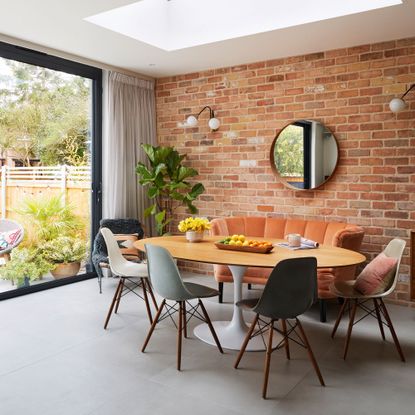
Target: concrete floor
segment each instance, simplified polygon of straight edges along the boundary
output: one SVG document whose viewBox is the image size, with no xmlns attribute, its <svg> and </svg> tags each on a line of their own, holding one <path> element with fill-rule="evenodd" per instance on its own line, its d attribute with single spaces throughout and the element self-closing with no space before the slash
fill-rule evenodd
<svg viewBox="0 0 415 415">
<path fill-rule="evenodd" d="M 117 280 L 104 279 L 104 293 L 100 296 L 95 279 L 0 302 L 0 415 L 62 415 L 209 414 L 221 415 L 254 414 L 274 415 L 281 414 L 334 415 L 341 414 L 415 414 L 415 310 L 393 306 L 389 309 L 408 362 L 400 361 L 388 334 L 387 342 L 381 341 L 376 321 L 367 319 L 355 327 L 348 359 L 344 362 L 341 356 L 346 323 L 341 326 L 336 339 L 332 341 L 330 334 L 337 306 L 334 302 L 329 309 L 330 321 L 325 324 L 318 322 L 318 309 L 311 309 L 302 319 L 327 385 L 321 388 L 304 350 L 292 344 L 292 361 L 286 361 L 283 351 L 273 352 L 267 401 L 261 398 L 264 354 L 259 352 L 245 354 L 238 371 L 232 368 L 237 352 L 227 350 L 223 356 L 216 349 L 192 337 L 183 343 L 182 373 L 175 370 L 176 333 L 171 321 L 165 320 L 155 332 L 145 355 L 139 351 L 149 327 L 143 303 L 131 294 L 123 298 L 118 315 L 113 317 L 107 331 L 102 330 L 103 323 Z M 205 304 L 213 320 L 227 319 L 231 314 L 232 287 L 228 284 L 225 290 L 225 299 L 229 304 L 218 305 L 216 299 L 207 300 Z M 198 283 L 213 284 L 212 277 L 197 277 Z"/>
</svg>

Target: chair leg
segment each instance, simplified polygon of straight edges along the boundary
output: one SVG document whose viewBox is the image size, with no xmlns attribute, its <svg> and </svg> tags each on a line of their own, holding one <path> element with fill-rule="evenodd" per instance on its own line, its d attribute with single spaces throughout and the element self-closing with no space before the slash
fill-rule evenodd
<svg viewBox="0 0 415 415">
<path fill-rule="evenodd" d="M 166 301 L 164 298 L 160 306 L 157 311 L 156 315 L 150 328 L 144 343 L 141 350 L 144 353 L 152 334 L 157 324 L 160 317 L 162 311 L 165 305 Z"/>
<path fill-rule="evenodd" d="M 282 318 L 281 322 L 282 330 L 285 340 L 284 342 L 285 344 L 286 357 L 289 361 L 290 359 L 289 340 L 289 339 L 287 335 L 287 329 L 286 320 L 283 320 Z"/>
<path fill-rule="evenodd" d="M 122 279 L 120 279 L 116 290 L 113 297 L 106 319 L 104 325 L 104 329 L 106 329 L 110 319 L 113 309 L 118 297 L 118 292 L 120 291 L 122 284 Z"/>
<path fill-rule="evenodd" d="M 98 279 L 99 289 L 99 293 L 102 294 L 102 277 L 99 273 L 98 275 Z M 102 274 L 102 269 L 101 272 Z"/>
<path fill-rule="evenodd" d="M 223 354 L 223 350 L 219 340 L 213 326 L 210 318 L 201 299 L 199 299 L 199 304 L 201 308 L 204 315 L 206 321 L 213 337 L 216 344 L 221 354 L 222 352 Z"/>
<path fill-rule="evenodd" d="M 320 317 L 320 322 L 326 322 L 327 320 L 327 305 L 326 300 L 322 299 L 319 299 Z"/>
<path fill-rule="evenodd" d="M 339 312 L 335 323 L 331 334 L 331 336 L 333 339 L 338 328 L 339 324 L 341 320 L 347 305 L 349 301 L 349 299 L 344 299 Z"/>
<path fill-rule="evenodd" d="M 247 285 L 248 290 L 252 290 L 252 285 L 253 284 L 249 283 Z"/>
<path fill-rule="evenodd" d="M 316 373 L 321 385 L 321 386 L 325 386 L 325 384 L 323 378 L 316 360 L 313 352 L 310 345 L 307 337 L 301 323 L 297 318 L 296 322 L 299 328 L 301 335 L 303 341 L 307 349 L 308 355 Z"/>
<path fill-rule="evenodd" d="M 121 298 L 124 288 L 125 281 L 123 277 L 120 277 L 120 281 L 121 287 L 118 293 L 118 295 L 114 312 L 116 314 L 118 311 L 119 306 Z"/>
<path fill-rule="evenodd" d="M 382 338 L 385 342 L 385 336 L 382 319 L 381 316 L 379 306 L 376 298 L 373 298 L 373 302 L 375 307 L 376 314 Z"/>
<path fill-rule="evenodd" d="M 346 359 L 350 341 L 350 339 L 354 323 L 358 301 L 357 299 L 354 299 L 351 311 L 348 328 L 346 340 L 345 341 L 343 358 L 344 360 Z"/>
<path fill-rule="evenodd" d="M 218 301 L 219 303 L 223 303 L 223 294 L 224 284 L 223 282 L 219 282 L 218 284 L 218 288 L 219 294 Z"/>
<path fill-rule="evenodd" d="M 269 331 L 269 335 L 267 347 L 265 359 L 264 373 L 264 377 L 262 395 L 263 399 L 266 399 L 266 397 L 268 382 L 269 377 L 270 365 L 272 350 L 272 344 L 274 328 L 274 320 L 271 320 L 270 325 Z"/>
<path fill-rule="evenodd" d="M 183 332 L 184 338 L 187 338 L 187 318 L 186 305 L 186 301 L 183 301 L 183 306 L 182 310 L 183 314 L 182 319 L 183 317 Z"/>
<path fill-rule="evenodd" d="M 254 320 L 251 325 L 248 331 L 243 343 L 239 352 L 236 360 L 234 364 L 234 368 L 237 369 L 240 362 L 248 344 L 253 332 L 255 328 L 259 318 L 259 314 L 256 314 Z"/>
<path fill-rule="evenodd" d="M 387 322 L 394 342 L 401 359 L 403 363 L 404 362 L 406 361 L 401 347 L 398 338 L 394 329 L 393 325 L 386 307 L 384 303 L 382 297 L 380 300 L 380 306 L 383 311 L 383 313 Z"/>
<path fill-rule="evenodd" d="M 144 299 L 147 313 L 150 324 L 152 324 L 153 320 L 151 311 L 148 298 L 146 286 L 145 278 L 141 278 L 141 283 L 143 294 Z"/>
<path fill-rule="evenodd" d="M 150 296 L 152 299 L 153 304 L 156 310 L 158 309 L 158 305 L 154 295 L 150 281 L 147 278 L 146 281 L 147 290 L 150 295 Z"/>
<path fill-rule="evenodd" d="M 177 342 L 177 370 L 180 371 L 181 369 L 181 361 L 182 341 L 182 335 L 183 323 L 182 325 L 183 317 L 183 306 L 182 301 L 179 301 L 179 311 L 178 315 L 179 321 L 178 321 Z"/>
</svg>

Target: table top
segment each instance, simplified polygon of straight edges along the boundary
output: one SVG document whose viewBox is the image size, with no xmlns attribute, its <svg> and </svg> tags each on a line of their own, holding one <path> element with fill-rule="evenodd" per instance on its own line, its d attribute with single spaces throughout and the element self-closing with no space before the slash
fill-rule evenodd
<svg viewBox="0 0 415 415">
<path fill-rule="evenodd" d="M 341 267 L 360 264 L 366 260 L 365 256 L 357 252 L 327 245 L 320 245 L 317 249 L 297 250 L 291 250 L 281 247 L 275 247 L 271 253 L 265 254 L 225 250 L 220 250 L 213 244 L 226 236 L 213 236 L 205 237 L 203 241 L 191 243 L 187 241 L 184 236 L 165 236 L 142 239 L 134 242 L 134 246 L 141 251 L 145 251 L 144 244 L 152 244 L 164 247 L 177 259 L 216 264 L 233 265 L 256 267 L 273 267 L 283 259 L 315 256 L 317 260 L 317 267 L 322 268 Z M 273 243 L 284 242 L 283 240 L 268 238 L 256 238 L 256 240 L 267 240 Z"/>
</svg>

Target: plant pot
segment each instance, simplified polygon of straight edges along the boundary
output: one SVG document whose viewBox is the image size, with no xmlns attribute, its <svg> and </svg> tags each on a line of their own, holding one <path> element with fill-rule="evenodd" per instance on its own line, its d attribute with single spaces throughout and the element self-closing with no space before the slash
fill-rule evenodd
<svg viewBox="0 0 415 415">
<path fill-rule="evenodd" d="M 185 235 L 187 240 L 190 242 L 200 242 L 202 241 L 204 236 L 204 232 L 187 231 Z"/>
<path fill-rule="evenodd" d="M 73 262 L 71 263 L 63 263 L 57 264 L 55 268 L 51 271 L 51 273 L 55 279 L 59 279 L 74 276 L 79 272 L 80 267 L 81 263 L 79 262 Z"/>
<path fill-rule="evenodd" d="M 24 280 L 17 283 L 16 289 L 17 288 L 29 287 L 30 285 L 30 278 L 28 277 L 24 277 Z"/>
</svg>

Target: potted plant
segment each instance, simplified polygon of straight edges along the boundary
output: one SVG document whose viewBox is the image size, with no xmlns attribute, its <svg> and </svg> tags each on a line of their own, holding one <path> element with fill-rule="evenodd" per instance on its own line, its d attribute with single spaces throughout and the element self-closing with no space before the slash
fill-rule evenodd
<svg viewBox="0 0 415 415">
<path fill-rule="evenodd" d="M 188 179 L 198 175 L 197 170 L 183 165 L 182 162 L 187 155 L 181 155 L 172 147 L 156 147 L 145 144 L 140 145 L 147 155 L 149 167 L 142 163 L 138 163 L 136 170 L 139 177 L 139 183 L 144 186 L 148 186 L 147 195 L 154 203 L 145 210 L 144 216 L 154 215 L 156 224 L 156 229 L 159 236 L 168 233 L 171 221 L 176 210 L 180 207 L 185 206 L 189 212 L 193 214 L 199 211 L 193 203 L 199 195 L 206 191 L 202 183 L 191 184 Z"/>
<path fill-rule="evenodd" d="M 46 242 L 39 247 L 46 260 L 52 264 L 51 274 L 57 279 L 73 276 L 78 273 L 81 265 L 81 261 L 85 259 L 87 255 L 87 245 L 82 239 L 66 236 L 62 236 Z"/>
<path fill-rule="evenodd" d="M 203 240 L 204 232 L 210 229 L 210 223 L 208 219 L 204 218 L 197 217 L 193 218 L 194 217 L 189 217 L 179 222 L 178 229 L 181 232 L 185 232 L 186 238 L 189 242 L 199 242 Z"/>
<path fill-rule="evenodd" d="M 0 268 L 0 276 L 2 279 L 9 280 L 13 283 L 16 282 L 18 288 L 30 285 L 30 282 L 41 279 L 43 275 L 50 271 L 54 266 L 45 257 L 39 249 L 33 248 L 16 248 L 11 253 L 10 261 Z"/>
</svg>

